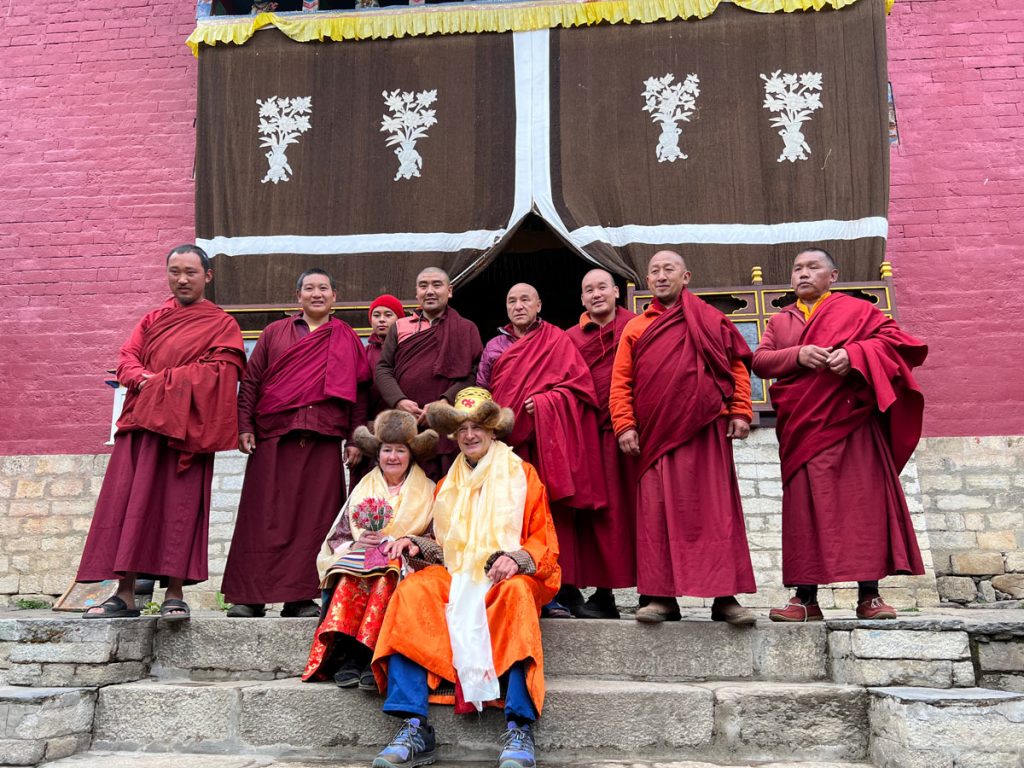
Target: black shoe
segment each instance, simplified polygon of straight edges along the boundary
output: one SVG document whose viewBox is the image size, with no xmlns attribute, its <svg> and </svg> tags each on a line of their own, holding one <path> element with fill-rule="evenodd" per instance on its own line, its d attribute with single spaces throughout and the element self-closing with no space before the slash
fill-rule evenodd
<svg viewBox="0 0 1024 768">
<path fill-rule="evenodd" d="M 555 601 L 563 606 L 574 614 L 577 609 L 584 604 L 584 598 L 580 589 L 572 585 L 563 585 L 556 595 Z"/>
<path fill-rule="evenodd" d="M 419 718 L 408 718 L 403 724 L 390 743 L 378 755 L 373 762 L 371 768 L 412 768 L 416 766 L 432 764 L 436 759 L 436 739 L 433 727 Z"/>
<path fill-rule="evenodd" d="M 312 617 L 314 618 L 319 616 L 320 612 L 319 606 L 312 600 L 285 602 L 279 616 L 287 618 L 302 617 L 307 618 Z"/>
<path fill-rule="evenodd" d="M 363 666 L 358 659 L 349 656 L 335 674 L 333 678 L 338 687 L 345 688 L 351 688 L 359 685 Z"/>
<path fill-rule="evenodd" d="M 613 593 L 610 589 L 597 589 L 586 602 L 576 607 L 573 611 L 574 617 L 586 619 L 620 619 L 620 614 L 615 604 Z"/>
<path fill-rule="evenodd" d="M 266 613 L 264 604 L 233 604 L 227 611 L 226 616 L 232 618 L 255 618 L 264 617 Z"/>
<path fill-rule="evenodd" d="M 360 675 L 358 685 L 360 690 L 374 693 L 378 692 L 378 688 L 374 674 L 370 665 L 366 665 L 363 669 Z"/>
</svg>

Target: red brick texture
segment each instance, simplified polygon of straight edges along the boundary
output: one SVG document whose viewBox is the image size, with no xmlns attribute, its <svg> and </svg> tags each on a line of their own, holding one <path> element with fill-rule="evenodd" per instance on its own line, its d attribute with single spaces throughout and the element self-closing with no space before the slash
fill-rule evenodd
<svg viewBox="0 0 1024 768">
<path fill-rule="evenodd" d="M 196 62 L 183 43 L 193 26 L 194 4 L 188 0 L 96 0 L 89 2 L 11 0 L 0 18 L 3 182 L 0 190 L 0 455 L 103 452 L 112 399 L 102 382 L 133 322 L 165 296 L 161 260 L 169 248 L 193 238 L 193 180 Z M 932 345 L 932 357 L 920 376 L 929 396 L 926 429 L 929 435 L 1024 434 L 1024 367 L 1015 351 L 1024 332 L 1019 310 L 1024 253 L 1024 3 L 1020 0 L 898 0 L 888 23 L 891 73 L 902 143 L 892 151 L 891 253 L 903 322 Z"/>
</svg>

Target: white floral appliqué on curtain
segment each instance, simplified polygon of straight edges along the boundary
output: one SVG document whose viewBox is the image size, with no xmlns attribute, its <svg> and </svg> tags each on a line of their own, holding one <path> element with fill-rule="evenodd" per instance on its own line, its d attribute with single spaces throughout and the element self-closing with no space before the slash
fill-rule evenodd
<svg viewBox="0 0 1024 768">
<path fill-rule="evenodd" d="M 822 73 L 809 72 L 801 74 L 775 72 L 770 76 L 762 74 L 760 78 L 764 81 L 765 98 L 763 107 L 778 116 L 771 119 L 770 124 L 777 129 L 784 143 L 783 153 L 778 157 L 778 162 L 787 161 L 807 160 L 811 150 L 801 130 L 801 125 L 811 119 L 813 112 L 821 108 Z"/>
<path fill-rule="evenodd" d="M 269 164 L 269 170 L 261 182 L 287 182 L 293 172 L 285 155 L 287 146 L 298 143 L 298 137 L 310 129 L 311 97 L 271 97 L 264 101 L 256 99 L 260 109 L 259 133 L 262 137 L 260 147 L 270 148 L 265 154 Z"/>
<path fill-rule="evenodd" d="M 700 95 L 698 75 L 692 73 L 687 75 L 685 82 L 674 83 L 675 74 L 669 73 L 659 78 L 654 76 L 646 80 L 643 95 L 645 102 L 644 111 L 651 113 L 653 122 L 660 125 L 661 132 L 656 150 L 656 155 L 659 162 L 674 162 L 678 159 L 686 159 L 689 157 L 681 151 L 678 145 L 682 130 L 678 125 L 678 121 L 689 121 L 695 106 L 696 97 Z"/>
<path fill-rule="evenodd" d="M 421 156 L 415 148 L 416 141 L 427 136 L 426 130 L 437 123 L 436 110 L 427 108 L 437 100 L 437 89 L 418 93 L 398 91 L 382 92 L 385 102 L 390 113 L 383 116 L 380 130 L 391 134 L 386 140 L 386 146 L 395 147 L 394 152 L 399 161 L 399 167 L 393 181 L 420 177 L 423 161 Z"/>
</svg>

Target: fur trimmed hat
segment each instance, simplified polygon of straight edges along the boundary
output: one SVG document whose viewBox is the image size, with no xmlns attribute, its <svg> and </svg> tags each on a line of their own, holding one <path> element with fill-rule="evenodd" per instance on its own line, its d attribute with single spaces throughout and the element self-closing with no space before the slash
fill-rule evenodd
<svg viewBox="0 0 1024 768">
<path fill-rule="evenodd" d="M 514 424 L 514 415 L 511 409 L 501 407 L 493 399 L 489 391 L 479 387 L 467 387 L 457 393 L 454 405 L 450 405 L 444 402 L 431 403 L 427 408 L 427 419 L 429 424 L 441 434 L 452 435 L 463 422 L 471 421 L 488 429 L 492 429 L 500 440 L 512 431 Z"/>
<path fill-rule="evenodd" d="M 416 419 L 409 413 L 398 410 L 388 410 L 380 413 L 370 427 L 360 426 L 354 431 L 352 440 L 359 449 L 370 458 L 376 459 L 382 444 L 387 442 L 407 445 L 416 460 L 428 460 L 436 454 L 438 433 L 430 428 L 418 434 Z"/>
</svg>

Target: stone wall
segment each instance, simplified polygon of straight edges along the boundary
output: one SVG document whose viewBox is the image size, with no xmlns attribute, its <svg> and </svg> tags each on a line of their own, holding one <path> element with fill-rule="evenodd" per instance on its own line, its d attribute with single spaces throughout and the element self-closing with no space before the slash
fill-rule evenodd
<svg viewBox="0 0 1024 768">
<path fill-rule="evenodd" d="M 925 439 L 902 477 L 928 571 L 923 577 L 892 577 L 884 582 L 886 597 L 899 608 L 934 606 L 942 599 L 955 601 L 968 592 L 966 581 L 982 583 L 971 600 L 995 596 L 989 576 L 1014 570 L 1024 574 L 1024 539 L 1014 539 L 1024 509 L 1024 438 L 943 438 Z M 107 455 L 0 457 L 0 606 L 16 604 L 19 599 L 53 599 L 72 583 L 107 460 Z M 781 483 L 774 430 L 760 429 L 734 451 L 746 517 L 749 543 L 760 592 L 744 601 L 761 607 L 783 603 L 788 595 L 781 582 Z M 192 602 L 209 608 L 217 605 L 217 592 L 229 548 L 244 470 L 244 457 L 235 451 L 217 455 L 210 523 L 210 582 L 188 589 Z M 856 585 L 848 584 L 822 590 L 820 599 L 824 607 L 853 607 Z M 702 600 L 689 600 L 689 605 L 701 605 Z M 979 562 L 990 563 L 982 573 Z"/>
</svg>

